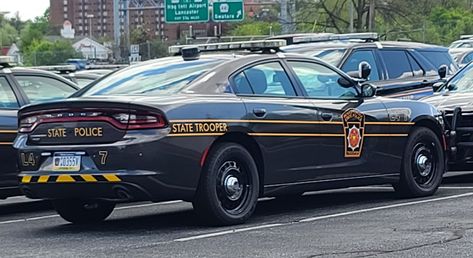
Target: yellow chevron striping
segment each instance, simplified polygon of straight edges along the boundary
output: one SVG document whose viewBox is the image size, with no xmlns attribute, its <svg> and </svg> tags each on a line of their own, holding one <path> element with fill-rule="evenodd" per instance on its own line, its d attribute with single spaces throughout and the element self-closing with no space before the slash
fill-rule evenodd
<svg viewBox="0 0 473 258">
<path fill-rule="evenodd" d="M 40 183 L 47 183 L 49 178 L 49 176 L 47 175 L 42 175 L 44 176 L 40 176 L 37 182 Z"/>
<path fill-rule="evenodd" d="M 103 176 L 107 181 L 112 182 L 119 182 L 122 180 L 119 177 L 113 174 L 103 174 Z"/>
<path fill-rule="evenodd" d="M 32 176 L 23 176 L 21 180 L 21 183 L 30 183 L 32 178 Z"/>
<path fill-rule="evenodd" d="M 75 182 L 77 182 L 71 177 L 73 176 L 62 174 L 64 175 L 59 175 L 56 180 L 57 183 Z"/>
<path fill-rule="evenodd" d="M 87 174 L 83 174 L 85 175 L 80 175 L 82 179 L 86 181 L 87 182 L 97 182 L 97 180 L 93 175 Z"/>
</svg>

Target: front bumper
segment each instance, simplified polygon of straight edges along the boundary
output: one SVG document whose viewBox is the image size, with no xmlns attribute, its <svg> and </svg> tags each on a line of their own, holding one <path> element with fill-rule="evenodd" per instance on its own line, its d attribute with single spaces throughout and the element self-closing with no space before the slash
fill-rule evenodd
<svg viewBox="0 0 473 258">
<path fill-rule="evenodd" d="M 189 199 L 190 192 L 167 185 L 159 180 L 156 174 L 149 172 L 144 172 L 134 171 L 130 172 L 112 173 L 113 172 L 94 173 L 43 173 L 39 175 L 36 173 L 23 173 L 19 175 L 20 185 L 20 189 L 27 197 L 35 199 L 99 199 L 117 202 L 144 201 L 160 201 L 182 199 Z"/>
</svg>

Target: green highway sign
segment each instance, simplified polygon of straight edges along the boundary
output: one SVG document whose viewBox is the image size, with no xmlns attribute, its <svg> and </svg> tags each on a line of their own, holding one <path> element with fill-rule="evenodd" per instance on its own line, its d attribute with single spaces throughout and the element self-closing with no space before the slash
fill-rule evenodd
<svg viewBox="0 0 473 258">
<path fill-rule="evenodd" d="M 222 0 L 218 1 L 214 1 L 213 4 L 213 13 L 212 18 L 213 20 L 218 22 L 223 21 L 242 21 L 244 18 L 244 7 L 243 0 Z"/>
<path fill-rule="evenodd" d="M 209 9 L 208 0 L 165 0 L 165 22 L 168 23 L 206 22 L 209 20 Z"/>
</svg>

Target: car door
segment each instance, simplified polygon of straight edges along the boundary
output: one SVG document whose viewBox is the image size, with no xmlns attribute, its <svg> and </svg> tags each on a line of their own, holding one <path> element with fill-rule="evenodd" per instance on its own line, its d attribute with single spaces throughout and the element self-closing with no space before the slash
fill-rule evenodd
<svg viewBox="0 0 473 258">
<path fill-rule="evenodd" d="M 387 118 L 387 111 L 384 105 L 376 98 L 361 98 L 353 81 L 341 75 L 338 71 L 321 63 L 311 62 L 306 60 L 288 59 L 288 64 L 307 96 L 313 103 L 316 109 L 316 119 L 319 123 L 314 129 L 320 134 L 313 138 L 318 143 L 311 151 L 311 158 L 316 163 L 310 179 L 317 180 L 340 178 L 359 178 L 377 176 L 383 176 L 398 173 L 399 168 L 386 166 L 390 164 L 395 164 L 391 157 L 384 151 L 387 147 L 389 137 L 382 137 L 383 127 L 383 123 Z"/>
<path fill-rule="evenodd" d="M 305 137 L 313 132 L 314 122 L 316 122 L 316 114 L 312 101 L 300 96 L 294 87 L 294 83 L 288 75 L 283 63 L 279 59 L 250 65 L 236 72 L 231 78 L 232 83 L 236 93 L 240 96 L 245 105 L 247 112 L 245 120 L 249 121 L 249 135 L 253 137 L 262 148 L 265 162 L 265 170 L 269 174 L 265 174 L 264 179 L 266 185 L 273 185 L 305 181 L 313 175 L 315 163 L 312 154 L 318 143 L 317 137 Z"/>
<path fill-rule="evenodd" d="M 9 80 L 6 76 L 0 76 L 0 188 L 4 189 L 16 187 L 18 183 L 17 180 L 17 155 L 15 150 L 12 145 L 16 136 L 17 128 L 17 113 L 22 102 L 21 98 L 17 98 L 18 95 L 14 92 Z M 0 197 L 4 194 L 0 193 Z"/>
</svg>

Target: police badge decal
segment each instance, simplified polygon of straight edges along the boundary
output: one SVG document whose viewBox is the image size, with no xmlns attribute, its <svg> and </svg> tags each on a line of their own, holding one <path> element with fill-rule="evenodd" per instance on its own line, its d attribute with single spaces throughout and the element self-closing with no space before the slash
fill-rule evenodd
<svg viewBox="0 0 473 258">
<path fill-rule="evenodd" d="M 345 153 L 345 157 L 350 158 L 357 158 L 361 156 L 362 149 L 363 145 L 365 116 L 362 113 L 355 109 L 347 109 L 342 115 L 343 125 L 344 131 Z"/>
</svg>

